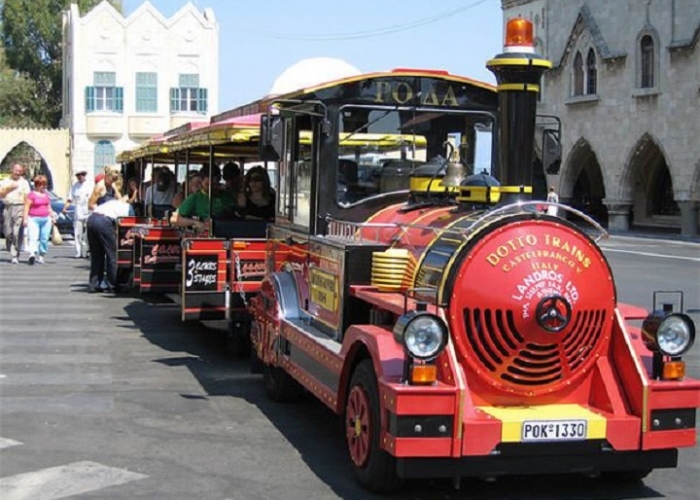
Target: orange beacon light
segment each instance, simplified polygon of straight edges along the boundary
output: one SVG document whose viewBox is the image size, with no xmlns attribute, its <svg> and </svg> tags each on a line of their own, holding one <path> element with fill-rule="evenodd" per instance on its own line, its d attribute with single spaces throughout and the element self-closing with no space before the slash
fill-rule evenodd
<svg viewBox="0 0 700 500">
<path fill-rule="evenodd" d="M 534 46 L 533 29 L 533 25 L 531 21 L 519 17 L 507 21 L 504 46 L 506 51 L 522 51 L 527 48 L 532 49 Z"/>
</svg>

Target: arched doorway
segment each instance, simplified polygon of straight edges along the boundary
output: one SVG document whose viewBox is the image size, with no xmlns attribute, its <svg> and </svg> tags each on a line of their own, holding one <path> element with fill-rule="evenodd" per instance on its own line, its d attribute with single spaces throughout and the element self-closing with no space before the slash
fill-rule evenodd
<svg viewBox="0 0 700 500">
<path fill-rule="evenodd" d="M 602 225 L 607 227 L 608 219 L 608 213 L 603 201 L 606 196 L 605 185 L 600 165 L 597 156 L 587 140 L 581 139 L 574 145 L 565 165 L 561 183 L 561 193 L 562 201 L 583 212 L 590 216 Z"/>
<path fill-rule="evenodd" d="M 70 188 L 70 154 L 68 129 L 0 129 L 0 163 L 5 173 L 10 165 L 6 165 L 12 157 L 9 152 L 14 151 L 18 154 L 25 154 L 24 151 L 29 150 L 28 154 L 39 158 L 37 169 L 47 175 L 53 190 L 60 196 L 65 196 Z M 34 173 L 33 169 L 30 173 Z"/>
<path fill-rule="evenodd" d="M 631 154 L 629 163 L 627 167 L 627 174 L 623 179 L 622 189 L 627 189 L 631 191 L 633 202 L 631 219 L 631 227 L 649 227 L 666 230 L 670 229 L 677 230 L 680 226 L 680 209 L 674 198 L 674 189 L 673 182 L 665 156 L 657 142 L 648 134 L 644 134 L 637 143 Z"/>
<path fill-rule="evenodd" d="M 41 174 L 46 176 L 48 180 L 48 189 L 54 190 L 54 183 L 52 173 L 47 163 L 40 153 L 31 145 L 24 141 L 22 141 L 12 148 L 0 162 L 0 173 L 5 174 L 9 174 L 12 164 L 19 163 L 25 167 L 25 178 L 30 181 L 37 175 Z"/>
</svg>

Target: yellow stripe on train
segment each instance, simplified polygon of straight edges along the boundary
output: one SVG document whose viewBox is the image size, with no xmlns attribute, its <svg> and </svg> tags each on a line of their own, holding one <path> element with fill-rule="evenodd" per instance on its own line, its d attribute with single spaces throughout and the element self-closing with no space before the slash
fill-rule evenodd
<svg viewBox="0 0 700 500">
<path fill-rule="evenodd" d="M 606 419 L 582 406 L 573 404 L 558 404 L 552 405 L 509 407 L 479 407 L 479 409 L 502 422 L 501 442 L 519 442 L 531 440 L 553 441 L 562 440 L 570 440 L 575 437 L 570 434 L 577 431 L 583 425 L 585 436 L 578 436 L 586 440 L 602 439 L 606 438 Z M 540 432 L 549 432 L 549 435 L 541 435 Z M 542 424 L 542 429 L 537 428 L 538 423 Z M 556 425 L 563 422 L 566 426 Z M 524 425 L 528 426 L 524 433 Z"/>
</svg>

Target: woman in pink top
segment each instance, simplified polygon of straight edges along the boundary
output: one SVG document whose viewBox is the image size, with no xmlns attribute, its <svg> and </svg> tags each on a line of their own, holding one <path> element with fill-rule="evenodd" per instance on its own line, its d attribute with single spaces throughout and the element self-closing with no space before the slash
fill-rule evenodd
<svg viewBox="0 0 700 500">
<path fill-rule="evenodd" d="M 28 249 L 30 253 L 29 260 L 29 265 L 34 265 L 38 255 L 38 263 L 44 263 L 44 257 L 48 250 L 48 244 L 52 228 L 52 223 L 51 200 L 47 191 L 47 178 L 43 175 L 37 175 L 34 179 L 34 190 L 27 195 L 24 210 L 23 224 L 28 230 Z"/>
</svg>

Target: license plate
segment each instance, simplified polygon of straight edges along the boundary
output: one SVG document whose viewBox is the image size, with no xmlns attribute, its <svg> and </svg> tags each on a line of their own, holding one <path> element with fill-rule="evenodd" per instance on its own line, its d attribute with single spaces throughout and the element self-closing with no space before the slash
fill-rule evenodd
<svg viewBox="0 0 700 500">
<path fill-rule="evenodd" d="M 554 421 L 524 421 L 522 425 L 522 433 L 521 438 L 522 442 L 570 441 L 585 440 L 587 435 L 587 420 L 556 420 Z"/>
</svg>

